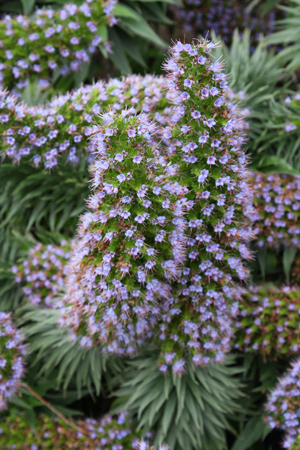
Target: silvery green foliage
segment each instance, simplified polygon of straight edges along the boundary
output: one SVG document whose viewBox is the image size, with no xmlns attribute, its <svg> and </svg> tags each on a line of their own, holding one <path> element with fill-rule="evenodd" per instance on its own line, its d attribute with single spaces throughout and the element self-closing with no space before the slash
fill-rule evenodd
<svg viewBox="0 0 300 450">
<path fill-rule="evenodd" d="M 283 45 L 284 47 L 277 57 L 285 64 L 287 64 L 288 69 L 292 71 L 299 68 L 300 64 L 299 52 L 300 46 L 299 42 L 300 36 L 300 0 L 292 0 L 280 8 L 286 12 L 286 16 L 283 20 L 278 20 L 275 33 L 268 36 L 267 43 L 273 45 Z"/>
<path fill-rule="evenodd" d="M 238 378 L 241 368 L 234 366 L 234 360 L 231 356 L 225 360 L 224 364 L 212 364 L 205 367 L 195 367 L 192 363 L 188 363 L 185 372 L 180 378 L 172 373 L 162 374 L 157 369 L 157 360 L 159 356 L 157 352 L 148 352 L 129 362 L 127 368 L 123 373 L 123 380 L 117 377 L 115 381 L 117 386 L 114 394 L 117 398 L 113 407 L 113 411 L 121 411 L 125 408 L 134 416 L 138 428 L 145 432 L 152 430 L 154 445 L 164 442 L 173 450 L 177 449 L 196 450 L 222 450 L 227 449 L 226 436 L 226 429 L 231 429 L 230 420 L 236 418 L 241 408 L 241 401 L 245 400 L 241 390 L 242 386 Z"/>
<path fill-rule="evenodd" d="M 23 338 L 12 322 L 10 313 L 0 312 L 0 350 L 1 354 L 0 359 L 0 410 L 5 409 L 7 401 L 18 391 L 20 382 L 24 373 L 24 359 L 26 352 L 26 348 L 23 342 Z"/>
<path fill-rule="evenodd" d="M 162 349 L 159 369 L 165 372 L 171 364 L 173 371 L 180 374 L 185 370 L 186 358 L 191 357 L 196 365 L 206 365 L 212 360 L 220 361 L 230 346 L 231 330 L 231 318 L 236 312 L 236 301 L 239 295 L 234 279 L 246 279 L 247 273 L 242 261 L 251 257 L 246 242 L 251 238 L 251 229 L 242 226 L 251 208 L 251 191 L 247 182 L 246 158 L 241 147 L 243 143 L 242 125 L 237 108 L 226 98 L 227 83 L 220 64 L 210 60 L 209 51 L 215 45 L 205 41 L 191 45 L 175 44 L 166 65 L 170 80 L 170 91 L 177 93 L 168 124 L 156 130 L 145 115 L 131 117 L 125 112 L 121 115 L 103 114 L 100 127 L 94 129 L 93 143 L 97 151 L 92 183 L 94 192 L 89 201 L 90 212 L 82 216 L 77 245 L 71 257 L 66 303 L 61 324 L 72 327 L 74 338 L 78 337 L 82 346 L 100 345 L 104 351 L 123 355 L 135 353 L 139 345 L 150 339 Z M 162 143 L 156 143 L 159 136 Z"/>
</svg>

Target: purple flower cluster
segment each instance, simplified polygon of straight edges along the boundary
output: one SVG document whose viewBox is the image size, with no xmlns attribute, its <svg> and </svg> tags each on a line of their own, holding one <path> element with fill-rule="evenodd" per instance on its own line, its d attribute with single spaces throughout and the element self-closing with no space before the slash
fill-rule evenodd
<svg viewBox="0 0 300 450">
<path fill-rule="evenodd" d="M 101 126 L 94 129 L 93 140 L 97 155 L 93 171 L 93 184 L 94 192 L 89 201 L 90 211 L 82 217 L 78 241 L 71 258 L 66 303 L 61 324 L 71 327 L 83 346 L 101 345 L 104 351 L 125 355 L 135 353 L 140 343 L 150 338 L 162 349 L 160 368 L 164 372 L 170 364 L 174 372 L 180 374 L 185 370 L 186 358 L 191 356 L 195 365 L 206 365 L 212 360 L 220 361 L 229 348 L 232 334 L 231 319 L 236 313 L 239 290 L 234 281 L 247 279 L 247 270 L 242 263 L 251 257 L 246 244 L 253 234 L 246 224 L 252 201 L 251 190 L 247 182 L 246 157 L 241 148 L 243 142 L 242 127 L 236 107 L 226 98 L 227 82 L 219 63 L 211 60 L 209 53 L 213 43 L 205 41 L 194 45 L 176 43 L 166 64 L 174 106 L 163 126 L 155 128 L 146 116 L 132 117 L 125 111 L 120 115 L 106 113 L 101 116 Z"/>
<path fill-rule="evenodd" d="M 285 122 L 284 128 L 287 133 L 290 133 L 295 132 L 295 134 L 299 132 L 299 121 L 295 119 L 295 115 L 299 117 L 300 110 L 299 105 L 300 107 L 300 93 L 296 93 L 293 97 L 287 96 L 284 100 L 285 105 L 288 105 L 290 112 L 289 117 L 289 121 Z"/>
<path fill-rule="evenodd" d="M 19 450 L 53 450 L 54 445 L 56 449 L 83 450 L 149 450 L 154 448 L 149 443 L 150 434 L 146 435 L 146 440 L 141 441 L 142 433 L 134 431 L 127 412 L 122 412 L 117 417 L 107 416 L 97 420 L 93 419 L 77 420 L 76 425 L 82 432 L 74 429 L 60 419 L 55 418 L 43 415 L 39 416 L 35 424 L 35 428 L 34 432 L 24 416 L 9 416 L 0 425 L 0 440 L 1 448 Z M 166 446 L 162 445 L 157 448 L 157 450 L 167 450 Z"/>
<path fill-rule="evenodd" d="M 283 245 L 290 245 L 299 247 L 300 241 L 300 177 L 290 175 L 278 174 L 273 174 L 253 173 L 254 199 L 254 203 L 255 213 L 251 215 L 251 219 L 254 224 L 254 230 L 256 234 L 256 245 L 259 247 L 271 247 L 276 248 Z"/>
<path fill-rule="evenodd" d="M 15 394 L 18 389 L 20 381 L 24 372 L 24 357 L 27 349 L 23 343 L 23 338 L 12 323 L 10 314 L 8 313 L 0 312 L 0 389 L 0 410 L 6 409 L 6 401 Z"/>
<path fill-rule="evenodd" d="M 67 273 L 67 263 L 69 259 L 71 246 L 67 241 L 61 241 L 60 246 L 52 245 L 43 245 L 39 243 L 30 250 L 28 257 L 20 264 L 12 267 L 12 272 L 16 274 L 15 282 L 20 283 L 24 283 L 23 292 L 31 303 L 37 306 L 42 305 L 48 307 L 52 307 L 56 306 L 55 300 L 58 294 L 64 286 Z"/>
<path fill-rule="evenodd" d="M 94 123 L 96 117 L 108 109 L 117 112 L 128 109 L 130 116 L 142 111 L 150 114 L 159 123 L 164 123 L 170 112 L 170 103 L 172 96 L 165 93 L 169 82 L 165 78 L 146 75 L 145 77 L 134 75 L 121 80 L 113 79 L 106 83 L 102 81 L 90 86 L 84 86 L 71 93 L 59 96 L 43 107 L 29 107 L 16 101 L 14 97 L 5 92 L 0 93 L 0 133 L 3 137 L 2 150 L 2 159 L 18 163 L 23 160 L 28 160 L 37 166 L 44 162 L 45 168 L 51 169 L 57 165 L 60 159 L 66 160 L 74 164 L 78 162 L 81 155 L 92 157 L 93 145 L 87 141 L 89 133 L 88 127 Z"/>
<path fill-rule="evenodd" d="M 298 358 L 292 365 L 292 366 L 279 382 L 270 395 L 266 406 L 266 410 L 268 414 L 268 421 L 271 428 L 279 428 L 285 431 L 285 438 L 283 444 L 283 448 L 296 450 L 299 446 L 294 446 L 297 436 L 300 435 L 300 412 L 299 408 L 300 390 L 300 361 Z"/>
<path fill-rule="evenodd" d="M 276 14 L 274 9 L 262 18 L 258 17 L 255 13 L 247 11 L 247 2 L 242 0 L 185 0 L 183 9 L 177 9 L 176 14 L 178 19 L 182 24 L 186 32 L 190 33 L 194 36 L 200 34 L 205 35 L 212 30 L 227 43 L 231 42 L 234 29 L 237 28 L 241 30 L 247 28 L 251 30 L 253 36 L 253 40 L 257 41 L 262 34 L 268 34 L 272 32 L 275 26 L 274 22 L 276 18 Z M 282 17 L 282 12 L 278 14 Z"/>
<path fill-rule="evenodd" d="M 300 347 L 300 328 L 299 324 L 300 304 L 300 297 L 299 288 L 291 288 L 287 286 L 280 288 L 266 288 L 262 286 L 251 286 L 243 291 L 242 297 L 239 303 L 239 313 L 237 322 L 235 324 L 235 348 L 239 349 L 245 352 L 253 352 L 261 354 L 269 359 L 275 359 L 279 356 L 288 356 L 298 354 Z"/>
<path fill-rule="evenodd" d="M 64 75 L 71 71 L 77 71 L 83 63 L 87 63 L 100 44 L 109 52 L 110 46 L 99 34 L 99 29 L 114 25 L 117 21 L 113 15 L 113 9 L 117 0 L 100 1 L 96 0 L 85 0 L 81 5 L 71 4 L 64 5 L 60 10 L 46 9 L 39 10 L 30 18 L 20 15 L 14 18 L 7 15 L 0 22 L 0 88 L 7 88 L 19 91 L 27 85 L 30 76 L 36 76 L 40 86 L 45 87 L 49 85 L 53 73 Z"/>
</svg>

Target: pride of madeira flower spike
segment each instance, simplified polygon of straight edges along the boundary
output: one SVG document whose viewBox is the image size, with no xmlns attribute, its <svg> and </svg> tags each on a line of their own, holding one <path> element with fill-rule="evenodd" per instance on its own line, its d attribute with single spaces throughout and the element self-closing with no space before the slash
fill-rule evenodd
<svg viewBox="0 0 300 450">
<path fill-rule="evenodd" d="M 82 334 L 81 344 L 88 346 L 99 343 L 109 352 L 116 352 L 122 354 L 130 354 L 134 352 L 140 339 L 146 335 L 151 328 L 150 317 L 156 320 L 160 311 L 158 304 L 171 296 L 169 280 L 178 276 L 178 266 L 183 250 L 183 236 L 181 225 L 184 203 L 177 198 L 183 197 L 186 192 L 175 179 L 177 168 L 167 164 L 167 158 L 157 151 L 152 136 L 156 128 L 146 115 L 131 117 L 125 110 L 121 115 L 107 113 L 102 116 L 102 123 L 93 138 L 98 157 L 95 162 L 93 181 L 94 193 L 88 202 L 92 212 L 85 214 L 81 221 L 77 245 L 71 257 L 71 266 L 67 281 L 67 293 L 66 298 L 70 305 L 61 324 L 71 325 L 75 333 Z M 166 173 L 173 170 L 174 174 L 169 177 Z"/>
<path fill-rule="evenodd" d="M 13 89 L 17 92 L 27 86 L 29 77 L 36 76 L 40 86 L 46 87 L 50 84 L 51 76 L 54 71 L 63 75 L 71 71 L 77 71 L 83 63 L 88 62 L 99 46 L 110 51 L 110 44 L 99 35 L 99 30 L 113 25 L 117 22 L 112 11 L 116 3 L 116 0 L 110 0 L 106 2 L 94 0 L 87 0 L 78 6 L 74 4 L 66 4 L 59 11 L 50 8 L 39 10 L 31 17 L 19 15 L 14 18 L 7 15 L 0 22 L 0 88 L 6 88 Z"/>
<path fill-rule="evenodd" d="M 0 410 L 5 409 L 6 407 L 7 400 L 15 394 L 19 387 L 20 382 L 24 372 L 24 358 L 26 350 L 22 337 L 13 324 L 9 313 L 0 312 Z"/>
<path fill-rule="evenodd" d="M 12 266 L 12 272 L 15 273 L 15 281 L 18 283 L 26 283 L 22 290 L 27 297 L 28 301 L 37 306 L 55 307 L 58 294 L 65 284 L 65 279 L 67 272 L 67 263 L 69 259 L 71 246 L 69 242 L 62 240 L 59 246 L 51 244 L 47 245 L 37 244 L 31 249 L 27 258 L 23 260 L 21 264 Z"/>
<path fill-rule="evenodd" d="M 280 380 L 269 396 L 266 406 L 266 410 L 268 414 L 268 421 L 271 428 L 278 428 L 285 431 L 285 437 L 283 443 L 283 448 L 297 450 L 299 449 L 299 439 L 296 438 L 300 435 L 299 398 L 300 400 L 300 359 L 297 359 L 292 365 L 292 366 Z"/>
<path fill-rule="evenodd" d="M 300 244 L 300 225 L 299 221 L 300 209 L 300 177 L 292 175 L 280 174 L 273 174 L 253 173 L 254 199 L 255 212 L 251 218 L 254 223 L 254 230 L 256 234 L 256 245 L 259 247 L 265 247 L 278 248 L 284 246 L 294 246 L 299 248 Z"/>
<path fill-rule="evenodd" d="M 144 76 L 132 75 L 122 80 L 113 79 L 106 82 L 100 81 L 92 85 L 83 86 L 70 93 L 58 96 L 44 106 L 29 107 L 18 102 L 16 98 L 6 92 L 0 92 L 0 133 L 4 138 L 0 147 L 0 160 L 6 162 L 11 161 L 18 163 L 28 161 L 36 167 L 43 163 L 47 170 L 55 168 L 61 161 L 75 164 L 82 160 L 82 155 L 91 158 L 93 154 L 93 147 L 91 143 L 87 142 L 88 128 L 97 116 L 109 109 L 118 112 L 130 107 L 130 114 L 134 115 L 142 111 L 146 112 L 152 115 L 158 123 L 163 122 L 169 113 L 170 99 L 165 93 L 168 82 L 167 78 L 148 75 Z"/>
<path fill-rule="evenodd" d="M 174 88 L 178 93 L 179 99 L 178 105 L 174 106 L 174 111 L 169 129 L 164 131 L 163 138 L 170 155 L 170 162 L 180 168 L 178 172 L 178 182 L 187 187 L 186 203 L 188 211 L 185 216 L 186 224 L 186 253 L 182 266 L 181 276 L 173 287 L 172 296 L 163 307 L 162 320 L 157 333 L 157 340 L 162 346 L 161 371 L 167 370 L 167 366 L 171 363 L 175 372 L 184 371 L 186 348 L 190 351 L 195 365 L 204 365 L 213 360 L 220 361 L 228 349 L 231 335 L 230 319 L 236 312 L 236 303 L 239 293 L 234 280 L 246 280 L 247 272 L 243 265 L 243 260 L 252 257 L 245 243 L 251 238 L 251 230 L 247 225 L 247 217 L 251 209 L 251 190 L 247 182 L 246 157 L 241 147 L 243 143 L 242 124 L 239 112 L 226 96 L 227 84 L 225 74 L 221 72 L 221 63 L 211 60 L 209 52 L 215 45 L 211 42 L 204 42 L 192 45 L 177 42 L 171 50 L 171 56 L 165 66 Z"/>
<path fill-rule="evenodd" d="M 236 302 L 239 292 L 234 280 L 244 280 L 248 277 L 242 261 L 251 257 L 246 244 L 252 233 L 245 224 L 251 204 L 251 190 L 247 184 L 246 157 L 241 148 L 243 138 L 237 109 L 225 98 L 227 83 L 219 63 L 210 61 L 209 51 L 214 45 L 207 41 L 193 45 L 174 44 L 166 68 L 171 79 L 170 90 L 177 93 L 169 123 L 155 131 L 155 139 L 151 139 L 152 126 L 144 115 L 132 118 L 106 114 L 94 138 L 98 148 L 98 158 L 95 164 L 93 183 L 95 192 L 88 203 L 92 211 L 83 217 L 79 233 L 78 245 L 72 256 L 67 297 L 68 303 L 62 324 L 71 325 L 75 334 L 82 335 L 81 343 L 88 346 L 100 344 L 104 350 L 123 354 L 136 352 L 137 344 L 150 337 L 162 349 L 160 367 L 163 372 L 172 364 L 173 371 L 180 374 L 184 370 L 186 358 L 191 357 L 196 365 L 205 365 L 214 359 L 220 361 L 229 347 L 231 335 L 231 318 L 236 312 Z M 157 136 L 162 139 L 159 146 L 154 142 Z"/>
<path fill-rule="evenodd" d="M 238 319 L 235 324 L 236 329 L 235 334 L 235 348 L 248 352 L 261 353 L 267 360 L 276 359 L 280 356 L 293 356 L 299 354 L 300 346 L 300 331 L 298 323 L 300 308 L 300 295 L 298 286 L 291 287 L 285 286 L 280 288 L 259 286 L 249 286 L 243 290 L 241 300 L 239 303 L 239 310 Z"/>
<path fill-rule="evenodd" d="M 150 433 L 147 434 L 146 439 L 141 441 L 143 434 L 139 431 L 135 432 L 129 418 L 128 412 L 122 412 L 118 416 L 114 417 L 107 415 L 97 420 L 89 418 L 77 420 L 76 424 L 83 432 L 78 431 L 56 417 L 41 415 L 36 421 L 34 431 L 24 416 L 20 415 L 16 416 L 8 416 L 0 424 L 1 429 L 0 438 L 1 449 L 8 448 L 19 450 L 52 450 L 56 449 L 83 450 L 154 450 L 154 447 L 150 445 L 151 437 Z M 167 446 L 158 446 L 155 450 L 167 450 Z M 9 448 L 6 444 L 12 444 Z"/>
</svg>

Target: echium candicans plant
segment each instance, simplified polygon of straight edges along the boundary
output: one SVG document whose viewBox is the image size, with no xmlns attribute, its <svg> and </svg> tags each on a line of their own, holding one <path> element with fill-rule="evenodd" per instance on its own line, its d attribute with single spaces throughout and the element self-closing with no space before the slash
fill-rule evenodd
<svg viewBox="0 0 300 450">
<path fill-rule="evenodd" d="M 253 173 L 254 199 L 254 212 L 251 216 L 256 237 L 255 242 L 258 247 L 266 247 L 277 248 L 281 246 L 294 246 L 299 247 L 300 241 L 300 227 L 299 223 L 300 207 L 300 177 L 286 174 L 273 174 Z"/>
<path fill-rule="evenodd" d="M 68 279 L 66 300 L 71 305 L 67 307 L 63 324 L 71 326 L 76 334 L 82 335 L 81 340 L 82 345 L 89 346 L 100 343 L 109 353 L 130 354 L 134 352 L 142 336 L 146 336 L 151 328 L 151 320 L 157 320 L 160 310 L 157 304 L 170 296 L 170 285 L 168 281 L 178 275 L 178 266 L 184 253 L 183 216 L 186 188 L 181 186 L 176 180 L 177 167 L 168 163 L 167 155 L 158 151 L 153 137 L 156 127 L 145 114 L 132 117 L 124 110 L 122 114 L 106 113 L 100 118 L 102 122 L 93 138 L 98 156 L 94 164 L 92 184 L 95 192 L 90 198 L 88 204 L 91 210 L 82 217 L 77 243 L 71 257 Z"/>
<path fill-rule="evenodd" d="M 262 355 L 269 360 L 275 360 L 281 357 L 298 356 L 300 348 L 300 331 L 298 323 L 300 308 L 300 296 L 298 287 L 283 286 L 280 288 L 274 287 L 252 286 L 243 289 L 241 299 L 239 302 L 239 312 L 235 326 L 235 341 L 234 348 L 239 349 L 245 352 L 258 353 Z"/>
<path fill-rule="evenodd" d="M 15 282 L 24 284 L 23 291 L 28 301 L 37 306 L 56 307 L 56 299 L 60 291 L 65 286 L 65 278 L 67 274 L 67 265 L 70 255 L 71 244 L 63 239 L 59 246 L 51 244 L 47 245 L 37 244 L 29 251 L 28 257 L 19 264 L 12 267 L 12 271 L 15 275 Z"/>
<path fill-rule="evenodd" d="M 156 340 L 162 347 L 162 357 L 160 369 L 164 371 L 170 362 L 174 363 L 173 370 L 180 372 L 184 366 L 184 359 L 178 359 L 188 347 L 195 365 L 205 365 L 213 359 L 221 361 L 229 345 L 231 335 L 230 320 L 236 313 L 236 301 L 239 296 L 239 289 L 236 284 L 235 280 L 246 280 L 248 273 L 242 262 L 252 257 L 246 244 L 252 234 L 247 217 L 251 209 L 251 189 L 247 181 L 247 158 L 242 148 L 243 142 L 243 124 L 237 108 L 226 96 L 227 82 L 220 63 L 211 59 L 209 52 L 215 45 L 211 42 L 204 41 L 191 45 L 178 42 L 173 47 L 165 68 L 179 96 L 179 104 L 175 105 L 169 128 L 166 127 L 162 137 L 170 155 L 170 162 L 179 167 L 178 182 L 186 186 L 188 211 L 185 216 L 186 224 L 186 253 L 181 269 L 181 275 L 172 289 L 172 297 L 162 306 L 163 313 Z"/>
<path fill-rule="evenodd" d="M 155 130 L 146 116 L 130 117 L 105 114 L 94 136 L 94 144 L 97 150 L 93 181 L 94 192 L 89 201 L 90 212 L 83 216 L 79 230 L 79 239 L 71 260 L 63 325 L 69 325 L 83 346 L 101 345 L 104 351 L 122 354 L 134 353 L 141 342 L 149 339 L 161 348 L 160 370 L 165 371 L 171 364 L 175 373 L 184 371 L 185 359 L 191 356 L 195 365 L 206 365 L 213 359 L 220 361 L 230 346 L 231 330 L 231 318 L 236 312 L 236 302 L 240 292 L 234 280 L 245 280 L 248 275 L 242 261 L 251 257 L 246 244 L 251 236 L 251 229 L 246 226 L 247 216 L 251 207 L 251 190 L 247 182 L 246 157 L 241 147 L 243 139 L 238 110 L 223 94 L 228 85 L 219 63 L 210 60 L 209 50 L 214 47 L 212 43 L 204 41 L 191 45 L 175 44 L 166 66 L 170 79 L 170 90 L 177 93 L 168 124 Z M 157 137 L 161 138 L 161 144 L 156 143 Z"/>
<path fill-rule="evenodd" d="M 285 431 L 285 435 L 283 443 L 283 448 L 291 449 L 295 450 L 299 448 L 297 445 L 297 438 L 300 433 L 299 398 L 300 400 L 300 361 L 298 358 L 292 365 L 292 366 L 287 372 L 279 381 L 277 385 L 269 396 L 266 407 L 268 421 L 271 428 L 278 428 Z"/>
<path fill-rule="evenodd" d="M 18 417 L 8 416 L 1 424 L 0 444 L 2 444 L 2 448 L 13 448 L 17 450 L 53 450 L 53 444 L 58 449 L 67 448 L 71 450 L 88 450 L 92 449 L 121 450 L 148 450 L 153 449 L 149 441 L 149 436 L 144 440 L 141 431 L 135 432 L 131 423 L 127 412 L 123 412 L 114 417 L 108 415 L 98 420 L 89 418 L 84 420 L 77 420 L 75 424 L 77 429 L 71 427 L 62 420 L 54 417 L 44 415 L 40 416 L 36 422 L 34 431 L 24 416 L 20 415 Z M 167 450 L 166 446 L 159 446 L 158 450 Z"/>
<path fill-rule="evenodd" d="M 26 348 L 23 342 L 23 338 L 16 328 L 12 321 L 9 313 L 0 312 L 0 393 L 0 410 L 5 409 L 8 401 L 18 390 L 20 386 L 20 382 L 24 373 L 24 359 L 26 352 Z"/>
<path fill-rule="evenodd" d="M 35 76 L 40 86 L 45 87 L 49 85 L 52 73 L 56 72 L 59 74 L 64 75 L 71 71 L 77 71 L 84 62 L 88 62 L 99 46 L 109 51 L 110 47 L 103 37 L 105 28 L 116 24 L 116 19 L 113 14 L 113 10 L 116 0 L 101 1 L 93 0 L 87 0 L 79 5 L 70 3 L 65 5 L 60 10 L 46 9 L 39 10 L 31 17 L 19 15 L 17 17 L 5 16 L 0 22 L 0 46 L 1 50 L 0 63 L 0 88 L 12 88 L 16 91 L 23 89 L 28 83 L 30 77 Z"/>
<path fill-rule="evenodd" d="M 92 144 L 87 142 L 88 128 L 99 114 L 107 110 L 119 112 L 127 107 L 132 115 L 143 111 L 152 115 L 158 123 L 164 122 L 164 116 L 168 116 L 171 99 L 164 95 L 169 81 L 162 77 L 157 77 L 149 75 L 143 76 L 132 75 L 122 80 L 113 79 L 106 82 L 100 81 L 92 85 L 84 86 L 70 93 L 58 96 L 43 106 L 30 107 L 19 102 L 8 92 L 0 92 L 0 133 L 4 138 L 1 144 L 1 158 L 5 162 L 11 161 L 15 163 L 27 161 L 36 166 L 43 164 L 48 170 L 56 167 L 60 160 L 74 164 L 80 162 L 82 156 L 88 159 L 92 157 L 93 149 Z"/>
</svg>

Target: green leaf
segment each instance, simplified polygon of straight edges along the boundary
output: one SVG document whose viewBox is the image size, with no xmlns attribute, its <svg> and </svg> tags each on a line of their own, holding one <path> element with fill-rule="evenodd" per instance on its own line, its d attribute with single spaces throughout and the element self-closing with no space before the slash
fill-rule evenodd
<svg viewBox="0 0 300 450">
<path fill-rule="evenodd" d="M 113 11 L 116 17 L 124 17 L 131 18 L 137 20 L 138 20 L 142 17 L 136 11 L 126 5 L 120 3 L 116 5 Z"/>
<path fill-rule="evenodd" d="M 127 53 L 126 54 L 137 62 L 142 66 L 145 68 L 147 67 L 146 63 L 139 49 L 138 44 L 135 39 L 131 37 L 126 33 L 121 30 L 118 30 L 118 33 L 122 47 L 123 51 Z"/>
<path fill-rule="evenodd" d="M 266 273 L 267 264 L 267 260 L 266 249 L 261 249 L 263 250 L 258 250 L 257 255 L 257 259 L 259 266 L 262 278 L 265 279 Z"/>
<path fill-rule="evenodd" d="M 280 157 L 273 155 L 274 156 L 268 155 L 261 157 L 259 164 L 256 165 L 256 169 L 257 169 L 265 173 L 282 173 L 287 174 L 300 175 L 298 171 L 291 166 L 286 160 Z"/>
<path fill-rule="evenodd" d="M 266 435 L 271 431 L 264 421 L 262 416 L 257 416 L 252 418 L 251 418 L 244 429 L 235 442 L 231 450 L 246 450 L 253 446 L 256 443 L 261 440 L 265 439 Z"/>
<path fill-rule="evenodd" d="M 130 65 L 127 57 L 125 53 L 120 39 L 118 35 L 118 32 L 112 28 L 110 29 L 109 30 L 109 39 L 113 42 L 112 53 L 109 54 L 109 57 L 111 60 L 118 68 L 123 74 L 128 74 L 132 73 Z"/>
<path fill-rule="evenodd" d="M 81 64 L 79 68 L 74 74 L 75 87 L 79 87 L 84 81 L 88 76 L 90 71 L 91 61 L 87 62 L 85 62 Z"/>
<path fill-rule="evenodd" d="M 284 249 L 283 256 L 283 267 L 286 280 L 287 284 L 289 281 L 290 277 L 290 273 L 293 262 L 298 251 L 298 248 L 296 247 L 288 247 Z"/>
<path fill-rule="evenodd" d="M 23 11 L 25 15 L 26 15 L 30 14 L 34 6 L 35 2 L 35 0 L 21 0 L 21 2 L 23 7 Z"/>
<path fill-rule="evenodd" d="M 164 414 L 163 414 L 161 426 L 164 434 L 166 435 L 167 434 L 174 415 L 175 415 L 176 401 L 176 396 L 175 392 L 173 392 L 169 399 L 165 408 Z"/>
<path fill-rule="evenodd" d="M 147 41 L 149 41 L 162 48 L 166 48 L 167 44 L 157 35 L 146 21 L 139 15 L 139 19 L 127 18 L 127 17 L 122 20 L 119 25 L 121 28 L 132 33 L 134 35 L 139 36 L 143 38 Z"/>
<path fill-rule="evenodd" d="M 97 28 L 98 34 L 101 38 L 102 36 L 103 41 L 107 41 L 108 39 L 108 30 L 107 26 L 103 25 L 99 26 L 98 25 L 98 30 Z"/>
</svg>

